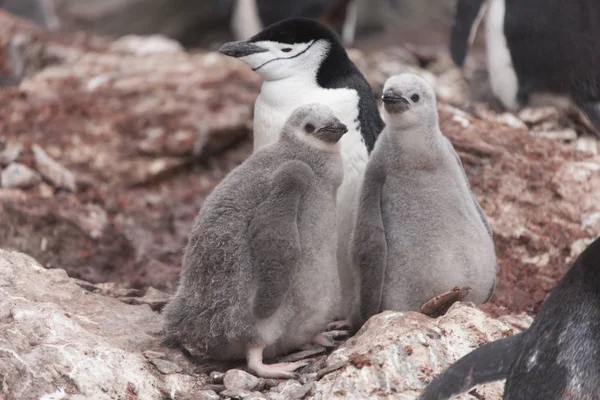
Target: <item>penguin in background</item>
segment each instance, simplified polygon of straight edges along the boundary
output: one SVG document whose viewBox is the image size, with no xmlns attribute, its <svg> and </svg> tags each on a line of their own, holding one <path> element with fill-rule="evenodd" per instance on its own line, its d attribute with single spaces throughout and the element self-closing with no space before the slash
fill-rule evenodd
<svg viewBox="0 0 600 400">
<path fill-rule="evenodd" d="M 508 110 L 515 110 L 523 106 L 567 100 L 575 104 L 587 117 L 595 129 L 595 134 L 600 138 L 600 1 L 593 0 L 458 0 L 450 40 L 450 51 L 453 61 L 459 66 L 463 66 L 468 50 L 480 21 L 485 18 L 485 31 L 487 62 L 492 89 L 495 95 Z"/>
<path fill-rule="evenodd" d="M 302 17 L 316 19 L 332 28 L 340 34 L 344 45 L 352 45 L 354 41 L 357 22 L 357 0 L 213 0 L 215 6 L 220 12 L 225 13 L 231 8 L 231 29 L 235 40 L 244 40 L 257 34 L 266 27 L 285 19 Z"/>
<path fill-rule="evenodd" d="M 584 400 L 600 398 L 600 238 L 596 238 L 579 256 L 564 276 L 552 290 L 529 329 L 515 335 L 488 343 L 478 348 L 457 361 L 431 382 L 420 396 L 418 400 L 444 400 L 468 391 L 477 385 L 498 380 L 506 379 L 503 400 Z"/>
<path fill-rule="evenodd" d="M 317 102 L 328 105 L 348 128 L 348 132 L 340 141 L 345 178 L 337 192 L 338 265 L 342 287 L 342 297 L 345 304 L 341 306 L 340 318 L 349 318 L 353 307 L 352 301 L 357 300 L 357 272 L 352 269 L 350 258 L 351 233 L 354 227 L 359 200 L 359 193 L 369 154 L 384 126 L 375 97 L 366 79 L 350 59 L 338 37 L 331 29 L 315 20 L 304 18 L 290 18 L 272 25 L 248 40 L 225 43 L 219 50 L 223 54 L 240 59 L 263 78 L 263 83 L 255 104 L 253 125 L 254 135 L 254 151 L 277 140 L 284 124 L 294 110 L 301 105 Z M 348 326 L 350 321 L 346 321 L 333 327 Z"/>
</svg>

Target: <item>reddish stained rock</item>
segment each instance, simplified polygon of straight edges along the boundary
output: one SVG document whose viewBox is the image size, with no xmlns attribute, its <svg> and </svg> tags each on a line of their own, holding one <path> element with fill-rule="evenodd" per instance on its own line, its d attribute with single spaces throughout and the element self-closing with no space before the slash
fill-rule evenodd
<svg viewBox="0 0 600 400">
<path fill-rule="evenodd" d="M 111 49 L 111 41 L 86 34 L 49 34 L 0 12 L 0 44 L 10 43 L 16 33 L 22 34 L 24 59 L 31 65 L 20 85 L 0 89 L 0 136 L 3 142 L 21 145 L 23 150 L 16 161 L 35 169 L 31 145 L 38 145 L 76 176 L 78 193 L 55 192 L 44 183 L 27 192 L 6 189 L 0 190 L 0 247 L 11 247 L 30 254 L 47 267 L 64 266 L 70 275 L 95 282 L 117 281 L 136 288 L 154 287 L 173 292 L 179 273 L 180 261 L 191 225 L 206 196 L 225 174 L 245 159 L 252 149 L 249 141 L 253 104 L 261 81 L 241 62 L 212 53 L 169 52 L 141 56 Z M 526 125 L 506 114 L 497 115 L 480 104 L 468 109 L 472 114 L 439 103 L 441 128 L 458 150 L 475 193 L 491 222 L 498 255 L 499 276 L 496 294 L 483 308 L 493 314 L 524 311 L 535 313 L 547 294 L 588 239 L 598 235 L 600 228 L 600 158 L 589 153 L 576 151 L 572 143 L 530 135 Z M 415 57 L 401 53 L 375 58 L 385 60 L 385 75 L 378 71 L 365 71 L 377 87 L 386 74 L 396 72 L 393 62 L 413 64 L 425 57 L 414 48 Z M 431 54 L 426 64 L 442 75 L 446 61 Z"/>
</svg>

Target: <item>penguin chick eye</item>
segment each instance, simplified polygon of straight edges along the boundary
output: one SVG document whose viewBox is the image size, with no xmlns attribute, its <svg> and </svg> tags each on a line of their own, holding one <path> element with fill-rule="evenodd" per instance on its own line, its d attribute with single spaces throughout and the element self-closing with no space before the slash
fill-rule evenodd
<svg viewBox="0 0 600 400">
<path fill-rule="evenodd" d="M 305 125 L 305 131 L 308 133 L 313 133 L 315 129 L 314 125 L 313 125 L 309 123 Z"/>
<path fill-rule="evenodd" d="M 420 98 L 418 94 L 414 94 L 411 96 L 411 100 L 416 103 L 417 102 L 418 102 Z"/>
<path fill-rule="evenodd" d="M 283 52 L 288 53 L 292 51 L 292 48 L 284 48 L 280 50 Z"/>
</svg>

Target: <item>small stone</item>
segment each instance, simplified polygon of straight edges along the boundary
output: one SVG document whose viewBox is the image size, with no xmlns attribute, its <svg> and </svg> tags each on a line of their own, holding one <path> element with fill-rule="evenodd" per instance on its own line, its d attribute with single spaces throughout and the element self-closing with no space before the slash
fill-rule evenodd
<svg viewBox="0 0 600 400">
<path fill-rule="evenodd" d="M 53 159 L 40 147 L 37 145 L 33 145 L 32 148 L 37 167 L 40 173 L 47 179 L 57 188 L 62 188 L 74 192 L 76 188 L 75 178 L 72 172 L 68 170 Z"/>
<path fill-rule="evenodd" d="M 37 185 L 42 181 L 39 175 L 28 167 L 19 163 L 12 163 L 2 171 L 0 178 L 3 188 L 13 188 L 26 189 Z"/>
<path fill-rule="evenodd" d="M 160 372 L 166 375 L 176 373 L 182 372 L 183 368 L 175 363 L 157 358 L 154 358 L 150 360 Z"/>
<path fill-rule="evenodd" d="M 163 358 L 166 356 L 165 353 L 155 351 L 147 350 L 148 351 L 144 351 L 143 354 L 146 358 L 150 359 L 157 358 Z"/>
<path fill-rule="evenodd" d="M 266 399 L 266 396 L 259 392 L 255 392 L 257 391 L 251 393 L 251 395 L 245 400 L 262 400 Z"/>
<path fill-rule="evenodd" d="M 10 164 L 16 160 L 19 156 L 22 151 L 22 146 L 19 144 L 7 144 L 0 152 L 0 166 L 5 166 Z"/>
<path fill-rule="evenodd" d="M 286 399 L 294 400 L 301 399 L 312 387 L 312 383 L 307 384 L 307 388 L 297 381 L 293 380 L 288 380 L 278 385 L 275 391 L 285 396 Z"/>
<path fill-rule="evenodd" d="M 158 34 L 152 35 L 135 35 L 131 34 L 122 37 L 111 44 L 110 49 L 117 52 L 131 53 L 140 56 L 159 54 L 169 54 L 182 52 L 183 48 L 181 44 L 174 40 Z"/>
<path fill-rule="evenodd" d="M 217 371 L 213 371 L 212 373 L 211 371 L 210 377 L 211 383 L 216 384 L 223 384 L 224 375 L 226 375 L 224 373 Z"/>
<path fill-rule="evenodd" d="M 269 378 L 265 378 L 267 379 L 262 379 L 262 381 L 261 382 L 264 390 L 268 390 L 275 387 L 279 384 L 279 381 L 277 379 Z"/>
<path fill-rule="evenodd" d="M 208 385 L 204 385 L 202 389 L 204 390 L 208 390 L 213 391 L 217 393 L 221 393 L 222 392 L 226 389 L 225 386 L 226 385 L 216 384 L 210 384 Z"/>
<path fill-rule="evenodd" d="M 285 396 L 281 394 L 272 392 L 266 393 L 267 399 L 272 400 L 287 400 Z"/>
<path fill-rule="evenodd" d="M 241 389 L 228 389 L 220 393 L 221 397 L 236 399 L 236 400 L 249 398 L 252 394 L 250 391 Z"/>
<path fill-rule="evenodd" d="M 198 397 L 196 398 L 199 400 L 218 400 L 221 398 L 220 397 L 217 393 L 212 390 L 202 390 L 197 393 Z"/>
<path fill-rule="evenodd" d="M 573 141 L 577 139 L 577 134 L 575 130 L 570 128 L 564 129 L 542 130 L 534 130 L 534 136 L 548 139 L 552 140 L 569 141 Z"/>
<path fill-rule="evenodd" d="M 168 294 L 153 288 L 149 287 L 143 297 L 122 297 L 118 299 L 126 304 L 139 305 L 146 304 L 151 307 L 153 311 L 161 311 L 167 303 L 171 300 L 172 296 Z"/>
<path fill-rule="evenodd" d="M 552 120 L 556 120 L 560 117 L 558 111 L 555 107 L 547 106 L 545 107 L 528 107 L 524 108 L 519 112 L 518 117 L 524 122 L 530 124 L 536 124 L 540 123 L 544 121 Z"/>
<path fill-rule="evenodd" d="M 250 391 L 254 390 L 260 382 L 258 378 L 244 371 L 236 369 L 234 369 L 226 372 L 223 379 L 224 384 L 227 389 L 238 389 Z"/>
</svg>

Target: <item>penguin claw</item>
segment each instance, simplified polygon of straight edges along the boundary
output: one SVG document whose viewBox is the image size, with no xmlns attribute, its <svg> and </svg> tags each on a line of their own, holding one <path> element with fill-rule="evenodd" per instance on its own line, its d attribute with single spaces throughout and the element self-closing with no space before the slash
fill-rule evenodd
<svg viewBox="0 0 600 400">
<path fill-rule="evenodd" d="M 253 372 L 258 376 L 263 378 L 284 379 L 298 379 L 300 376 L 300 374 L 294 371 L 310 364 L 310 362 L 304 361 L 298 361 L 298 362 L 267 364 L 260 363 L 259 365 L 254 365 L 252 368 Z"/>
<path fill-rule="evenodd" d="M 327 324 L 327 329 L 331 331 L 334 330 L 348 330 L 352 327 L 351 326 L 350 322 L 347 320 L 337 320 L 339 321 L 334 321 Z"/>
<path fill-rule="evenodd" d="M 336 345 L 334 341 L 328 338 L 322 333 L 320 333 L 313 338 L 312 342 L 326 348 L 332 348 L 336 347 Z"/>
</svg>

